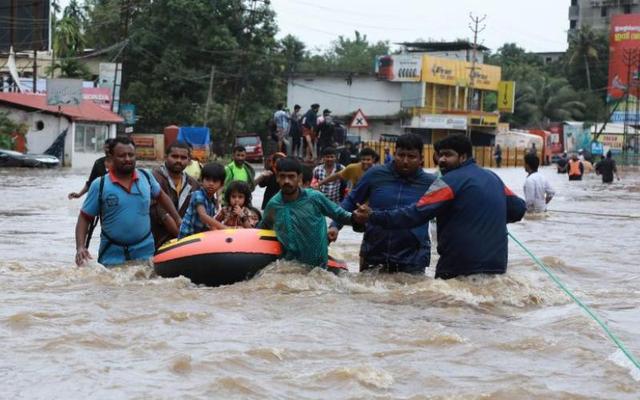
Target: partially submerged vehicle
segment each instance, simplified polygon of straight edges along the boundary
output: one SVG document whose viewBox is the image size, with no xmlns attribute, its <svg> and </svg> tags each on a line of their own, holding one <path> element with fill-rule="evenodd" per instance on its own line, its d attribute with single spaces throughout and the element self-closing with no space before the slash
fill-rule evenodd
<svg viewBox="0 0 640 400">
<path fill-rule="evenodd" d="M 36 167 L 45 168 L 56 167 L 60 165 L 60 160 L 54 156 L 43 154 L 28 154 L 6 149 L 0 149 L 0 167 Z"/>
</svg>

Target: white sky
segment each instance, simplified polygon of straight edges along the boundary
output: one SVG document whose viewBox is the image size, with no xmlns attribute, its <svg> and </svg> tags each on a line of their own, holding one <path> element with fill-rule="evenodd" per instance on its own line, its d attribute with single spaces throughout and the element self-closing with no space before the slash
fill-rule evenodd
<svg viewBox="0 0 640 400">
<path fill-rule="evenodd" d="M 554 0 L 368 0 L 270 0 L 277 15 L 277 21 L 280 28 L 279 38 L 290 33 L 302 40 L 310 50 L 324 50 L 340 35 L 353 37 L 355 29 L 367 35 L 368 41 L 388 40 L 392 43 L 420 39 L 453 41 L 459 38 L 473 38 L 469 26 L 471 12 L 478 17 L 486 16 L 484 23 L 487 27 L 479 36 L 481 42 L 493 51 L 507 42 L 514 42 L 529 51 L 539 52 L 548 51 L 566 51 L 566 32 L 569 26 L 568 15 L 569 1 Z"/>
<path fill-rule="evenodd" d="M 494 51 L 505 43 L 513 42 L 531 52 L 556 51 L 566 51 L 566 32 L 569 26 L 568 11 L 570 1 L 556 0 L 271 0 L 271 4 L 277 14 L 277 21 L 280 29 L 278 39 L 290 33 L 302 40 L 309 50 L 326 50 L 339 35 L 353 37 L 355 29 L 366 35 L 370 41 L 387 40 L 391 43 L 424 39 L 453 41 L 459 38 L 473 39 L 468 27 L 471 13 L 478 17 L 486 16 L 484 23 L 487 27 L 479 36 L 479 41 Z M 61 0 L 62 7 L 66 6 L 69 0 Z"/>
</svg>

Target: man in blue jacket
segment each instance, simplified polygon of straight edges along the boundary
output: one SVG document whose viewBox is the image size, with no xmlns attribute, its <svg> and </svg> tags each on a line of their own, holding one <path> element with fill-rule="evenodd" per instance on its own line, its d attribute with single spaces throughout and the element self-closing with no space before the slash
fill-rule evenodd
<svg viewBox="0 0 640 400">
<path fill-rule="evenodd" d="M 507 230 L 505 224 L 521 220 L 526 210 L 526 203 L 512 193 L 494 173 L 477 166 L 472 156 L 472 147 L 470 141 L 464 136 L 457 135 L 445 138 L 439 142 L 439 166 L 444 175 L 434 183 L 416 204 L 395 210 L 373 210 L 366 206 L 361 206 L 356 213 L 359 219 L 369 217 L 368 223 L 391 229 L 422 226 L 429 220 L 437 216 L 438 250 L 440 257 L 436 270 L 436 278 L 446 279 L 475 274 L 501 274 L 506 272 L 508 255 Z"/>
<path fill-rule="evenodd" d="M 423 143 L 421 137 L 415 134 L 405 134 L 398 138 L 394 158 L 389 164 L 374 166 L 367 171 L 341 204 L 341 207 L 348 211 L 356 210 L 358 205 L 367 202 L 373 210 L 386 210 L 404 207 L 416 203 L 428 188 L 435 180 L 436 176 L 423 172 Z M 367 223 L 360 251 L 360 270 L 364 270 L 381 266 L 384 272 L 402 272 L 416 274 L 423 274 L 430 261 L 430 242 L 428 232 L 428 219 L 411 227 L 397 226 L 392 230 L 374 222 Z M 336 240 L 341 225 L 333 221 L 328 234 L 331 241 Z"/>
</svg>

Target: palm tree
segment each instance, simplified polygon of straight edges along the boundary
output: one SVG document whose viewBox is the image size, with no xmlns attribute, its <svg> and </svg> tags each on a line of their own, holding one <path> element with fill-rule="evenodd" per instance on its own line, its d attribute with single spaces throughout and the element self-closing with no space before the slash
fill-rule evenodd
<svg viewBox="0 0 640 400">
<path fill-rule="evenodd" d="M 585 104 L 580 100 L 580 96 L 564 78 L 550 78 L 544 75 L 540 75 L 529 80 L 517 82 L 515 109 L 513 120 L 514 124 L 526 127 L 543 128 L 551 122 L 559 122 L 567 120 L 580 120 L 584 119 Z"/>
<path fill-rule="evenodd" d="M 569 63 L 571 64 L 583 61 L 585 69 L 588 90 L 592 91 L 590 67 L 590 61 L 599 61 L 599 56 L 597 48 L 598 37 L 600 33 L 595 31 L 589 25 L 584 25 L 579 29 L 572 32 L 569 37 L 569 51 L 568 49 Z"/>
</svg>

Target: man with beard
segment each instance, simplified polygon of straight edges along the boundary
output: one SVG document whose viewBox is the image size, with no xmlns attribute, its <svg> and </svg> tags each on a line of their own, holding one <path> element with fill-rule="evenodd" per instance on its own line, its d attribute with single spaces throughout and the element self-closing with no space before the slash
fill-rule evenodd
<svg viewBox="0 0 640 400">
<path fill-rule="evenodd" d="M 174 142 L 167 147 L 165 161 L 163 165 L 154 169 L 152 172 L 159 184 L 162 191 L 168 195 L 181 218 L 184 217 L 186 211 L 189 205 L 192 193 L 197 190 L 200 186 L 196 180 L 190 176 L 186 174 L 185 169 L 191 162 L 191 148 L 187 143 L 181 142 Z M 179 225 L 175 225 L 173 220 L 165 209 L 160 206 L 156 201 L 153 201 L 150 212 L 151 220 L 151 226 L 156 248 L 160 247 L 164 243 L 169 240 L 178 236 L 179 230 Z"/>
<path fill-rule="evenodd" d="M 281 190 L 270 200 L 265 209 L 259 228 L 275 230 L 278 241 L 283 245 L 283 258 L 287 260 L 295 260 L 311 268 L 316 267 L 326 268 L 328 260 L 328 241 L 325 217 L 329 217 L 343 224 L 352 224 L 352 214 L 344 210 L 320 193 L 314 190 L 301 188 L 302 178 L 302 166 L 299 161 L 288 156 L 277 161 L 276 168 L 277 180 Z"/>
<path fill-rule="evenodd" d="M 418 134 L 404 134 L 397 139 L 394 158 L 390 163 L 371 167 L 362 177 L 340 205 L 349 212 L 357 209 L 358 205 L 368 202 L 372 210 L 386 210 L 404 207 L 416 203 L 435 180 L 435 176 L 423 171 L 423 142 Z M 430 262 L 430 241 L 428 231 L 428 219 L 412 228 L 399 226 L 392 229 L 388 229 L 376 223 L 371 222 L 366 224 L 360 252 L 360 271 L 381 267 L 383 272 L 400 272 L 423 275 Z M 337 239 L 339 230 L 342 226 L 335 220 L 329 230 L 329 238 L 332 242 Z M 361 154 L 366 154 L 364 149 Z"/>
<path fill-rule="evenodd" d="M 181 220 L 171 200 L 161 189 L 155 178 L 147 172 L 136 168 L 135 147 L 130 138 L 115 138 L 110 147 L 112 166 L 107 175 L 95 180 L 91 185 L 77 221 L 75 232 L 77 250 L 75 260 L 78 267 L 92 258 L 85 244 L 85 237 L 91 220 L 98 215 L 101 220 L 101 241 L 99 251 L 98 262 L 108 267 L 118 265 L 130 260 L 146 261 L 153 256 L 155 248 L 151 230 L 149 214 L 151 200 L 155 198 L 163 208 L 168 211 L 178 227 Z"/>
<path fill-rule="evenodd" d="M 447 137 L 438 142 L 439 166 L 443 174 L 415 204 L 393 210 L 373 210 L 364 204 L 354 212 L 359 220 L 369 218 L 369 222 L 388 229 L 409 228 L 421 226 L 431 219 L 437 216 L 438 250 L 440 256 L 436 269 L 435 278 L 447 279 L 475 274 L 502 274 L 506 272 L 508 258 L 507 223 L 520 221 L 526 212 L 526 204 L 507 187 L 496 174 L 478 166 L 472 156 L 472 146 L 469 139 L 461 135 Z"/>
</svg>

